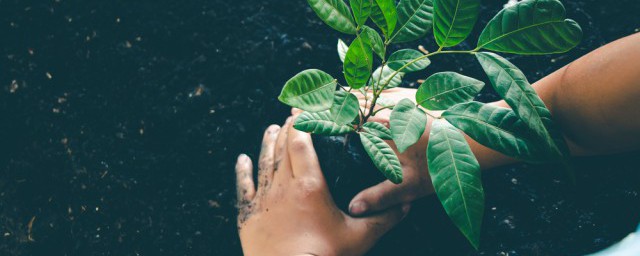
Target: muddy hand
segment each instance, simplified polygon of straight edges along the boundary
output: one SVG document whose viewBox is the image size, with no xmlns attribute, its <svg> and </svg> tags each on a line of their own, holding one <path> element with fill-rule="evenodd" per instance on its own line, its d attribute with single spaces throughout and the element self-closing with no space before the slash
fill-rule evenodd
<svg viewBox="0 0 640 256">
<path fill-rule="evenodd" d="M 240 155 L 236 165 L 238 196 L 238 227 L 243 249 L 245 255 L 361 255 L 371 248 L 377 239 L 401 220 L 409 210 L 409 206 L 397 207 L 366 218 L 352 218 L 341 211 L 335 206 L 327 187 L 309 134 L 295 130 L 292 126 L 292 117 L 281 127 L 274 125 L 270 126 L 265 133 L 259 161 L 258 188 L 255 190 L 252 172 L 252 161 L 245 155 Z"/>
</svg>

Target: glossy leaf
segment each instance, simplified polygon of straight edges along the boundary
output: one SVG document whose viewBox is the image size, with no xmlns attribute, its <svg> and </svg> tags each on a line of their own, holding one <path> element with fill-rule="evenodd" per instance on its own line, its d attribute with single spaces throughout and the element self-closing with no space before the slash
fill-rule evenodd
<svg viewBox="0 0 640 256">
<path fill-rule="evenodd" d="M 357 98 L 354 94 L 340 90 L 335 93 L 334 102 L 331 108 L 330 107 L 331 118 L 335 123 L 339 125 L 348 124 L 352 121 L 358 116 L 359 110 L 359 102 Z"/>
<path fill-rule="evenodd" d="M 504 9 L 497 14 L 487 25 L 480 35 L 477 49 L 486 49 L 494 51 L 527 55 L 534 55 L 566 52 L 578 45 L 582 37 L 582 31 L 579 25 L 574 21 L 569 19 L 565 19 L 565 10 L 560 1 L 554 0 L 526 0 Z"/>
<path fill-rule="evenodd" d="M 456 104 L 471 101 L 475 96 L 484 86 L 484 82 L 453 72 L 441 72 L 433 75 L 426 79 L 424 83 L 419 87 L 416 93 L 416 102 L 420 105 L 430 110 L 444 110 Z"/>
<path fill-rule="evenodd" d="M 476 249 L 479 247 L 480 233 L 484 209 L 484 195 L 479 164 L 462 134 L 452 126 L 443 120 L 435 120 L 431 129 L 427 151 L 428 167 L 435 191 L 449 217 Z"/>
<path fill-rule="evenodd" d="M 395 4 L 395 0 L 375 0 L 374 4 L 372 7 L 371 14 L 370 16 L 373 21 L 382 31 L 385 36 L 388 37 L 392 34 L 395 28 L 397 21 L 397 12 Z"/>
<path fill-rule="evenodd" d="M 357 89 L 363 87 L 367 82 L 371 74 L 373 59 L 372 53 L 370 47 L 361 40 L 361 37 L 357 37 L 350 45 L 345 58 L 344 65 L 344 71 L 345 79 L 350 87 Z"/>
<path fill-rule="evenodd" d="M 371 13 L 371 10 L 373 3 L 374 0 L 349 0 L 349 3 L 354 15 L 355 20 L 358 25 L 362 25 L 365 24 Z"/>
<path fill-rule="evenodd" d="M 517 116 L 513 110 L 507 108 L 503 108 L 478 102 L 469 102 L 456 105 L 450 108 L 442 114 L 446 120 L 479 143 L 485 146 L 511 157 L 529 162 L 545 162 L 550 160 L 546 156 L 545 144 L 538 143 L 531 135 L 531 131 L 525 123 Z"/>
<path fill-rule="evenodd" d="M 391 42 L 396 43 L 409 42 L 417 40 L 427 35 L 432 30 L 433 10 L 433 0 L 401 0 L 397 8 L 398 20 L 394 34 L 390 39 Z"/>
<path fill-rule="evenodd" d="M 365 132 L 360 132 L 360 138 L 365 150 L 372 160 L 374 164 L 382 173 L 387 179 L 396 184 L 401 183 L 403 178 L 401 165 L 399 160 L 390 146 L 380 138 L 379 138 L 372 134 Z"/>
<path fill-rule="evenodd" d="M 409 147 L 418 141 L 424 132 L 427 122 L 427 115 L 423 110 L 419 108 L 409 99 L 403 99 L 395 106 L 390 116 L 390 128 L 393 139 L 400 153 L 402 153 Z"/>
<path fill-rule="evenodd" d="M 394 52 L 389 58 L 387 64 L 391 69 L 395 70 L 399 70 L 404 67 L 401 71 L 406 73 L 419 71 L 424 69 L 429 66 L 431 62 L 428 58 L 424 58 L 414 62 L 412 62 L 416 59 L 425 56 L 421 52 L 411 49 L 404 49 Z M 405 67 L 403 66 L 408 65 Z"/>
<path fill-rule="evenodd" d="M 315 134 L 326 135 L 340 135 L 348 133 L 354 131 L 353 127 L 346 125 L 339 125 L 332 121 L 332 117 L 330 111 L 323 111 L 321 112 L 304 112 L 299 115 L 296 119 L 293 126 L 298 130 Z"/>
<path fill-rule="evenodd" d="M 322 20 L 328 25 L 338 31 L 348 34 L 356 34 L 356 26 L 352 16 L 348 7 L 343 0 L 307 0 L 307 1 L 318 17 Z"/>
<path fill-rule="evenodd" d="M 382 59 L 384 59 L 385 55 L 384 43 L 383 43 L 382 39 L 378 33 L 373 29 L 363 24 L 362 28 L 361 37 L 366 38 L 367 43 L 371 45 L 370 46 L 375 53 Z"/>
<path fill-rule="evenodd" d="M 348 46 L 345 44 L 343 40 L 339 39 L 338 40 L 337 47 L 337 51 L 340 59 L 344 64 L 344 61 L 346 54 L 348 50 Z"/>
<path fill-rule="evenodd" d="M 371 81 L 371 85 L 375 84 L 381 86 L 388 83 L 386 89 L 394 88 L 400 85 L 402 81 L 402 79 L 405 74 L 404 72 L 398 72 L 395 76 L 391 76 L 396 72 L 387 66 L 383 67 L 385 68 L 379 67 L 373 72 Z M 380 77 L 380 81 L 378 80 Z"/>
<path fill-rule="evenodd" d="M 433 0 L 434 10 L 434 18 L 433 25 L 435 38 L 438 45 L 442 47 L 449 47 L 457 45 L 466 39 L 472 30 L 478 18 L 480 4 L 480 0 Z"/>
<path fill-rule="evenodd" d="M 514 65 L 497 54 L 482 52 L 476 54 L 476 56 L 488 76 L 496 91 L 514 111 L 519 118 L 525 121 L 528 126 L 540 141 L 541 140 L 557 155 L 559 159 L 570 157 L 569 151 L 563 136 L 552 120 L 551 114 L 535 91 L 531 86 L 522 72 Z M 569 177 L 573 177 L 573 173 L 568 173 Z"/>
<path fill-rule="evenodd" d="M 364 131 L 368 133 L 372 134 L 384 140 L 392 140 L 392 138 L 391 131 L 387 127 L 380 123 L 376 122 L 368 122 L 363 125 L 363 127 Z"/>
<path fill-rule="evenodd" d="M 326 110 L 330 108 L 333 102 L 336 80 L 328 74 L 320 70 L 314 69 L 309 69 L 299 73 L 289 80 L 287 81 L 278 98 L 281 102 L 290 106 L 301 109 L 306 111 L 315 112 Z"/>
</svg>

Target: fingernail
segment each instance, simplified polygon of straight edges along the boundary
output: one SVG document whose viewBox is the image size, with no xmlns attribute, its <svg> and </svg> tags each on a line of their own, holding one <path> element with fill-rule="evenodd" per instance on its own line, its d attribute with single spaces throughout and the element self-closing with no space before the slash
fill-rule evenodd
<svg viewBox="0 0 640 256">
<path fill-rule="evenodd" d="M 366 204 L 360 201 L 359 201 L 352 204 L 351 205 L 349 209 L 350 213 L 354 215 L 360 215 L 366 212 L 367 208 Z"/>
<path fill-rule="evenodd" d="M 237 161 L 240 162 L 246 162 L 248 160 L 248 156 L 245 154 L 240 154 L 238 157 Z"/>
</svg>

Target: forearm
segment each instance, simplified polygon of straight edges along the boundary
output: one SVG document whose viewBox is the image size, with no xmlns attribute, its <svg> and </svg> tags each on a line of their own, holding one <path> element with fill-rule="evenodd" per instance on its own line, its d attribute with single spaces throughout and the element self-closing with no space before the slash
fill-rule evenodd
<svg viewBox="0 0 640 256">
<path fill-rule="evenodd" d="M 562 129 L 572 154 L 578 156 L 601 154 L 608 154 L 636 149 L 640 144 L 640 118 L 635 117 L 640 111 L 640 34 L 635 34 L 606 45 L 586 55 L 540 80 L 532 85 L 538 94 L 552 113 L 555 121 Z M 489 169 L 518 161 L 486 147 L 467 137 L 468 141 L 482 168 Z M 504 107 L 510 107 L 503 101 L 492 103 Z"/>
</svg>

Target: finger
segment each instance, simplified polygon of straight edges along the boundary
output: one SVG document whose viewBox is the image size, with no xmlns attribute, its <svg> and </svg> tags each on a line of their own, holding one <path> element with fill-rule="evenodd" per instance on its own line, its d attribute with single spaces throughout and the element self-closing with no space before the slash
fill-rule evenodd
<svg viewBox="0 0 640 256">
<path fill-rule="evenodd" d="M 350 203 L 349 208 L 349 213 L 354 216 L 362 216 L 367 214 L 384 210 L 390 207 L 398 205 L 402 203 L 408 203 L 415 199 L 419 194 L 420 188 L 415 188 L 412 183 L 397 185 L 387 180 L 372 187 L 366 189 L 357 194 Z"/>
<path fill-rule="evenodd" d="M 323 177 L 321 171 L 317 156 L 314 148 L 310 134 L 293 129 L 289 129 L 288 142 L 288 149 L 293 175 L 295 177 L 299 176 L 303 177 L 307 176 L 321 178 Z"/>
<path fill-rule="evenodd" d="M 251 160 L 246 154 L 240 154 L 237 160 L 236 167 L 236 178 L 237 198 L 238 202 L 246 202 L 250 201 L 254 198 L 255 194 L 255 187 L 252 174 L 253 165 Z"/>
<path fill-rule="evenodd" d="M 264 134 L 262 144 L 259 160 L 258 187 L 258 191 L 268 188 L 273 177 L 274 163 L 274 152 L 277 138 L 280 128 L 278 125 L 272 125 L 267 128 Z"/>
<path fill-rule="evenodd" d="M 297 108 L 293 108 L 291 109 L 291 113 L 294 117 L 295 116 L 303 112 L 303 110 Z"/>
<path fill-rule="evenodd" d="M 278 135 L 276 142 L 274 172 L 274 179 L 282 180 L 288 178 L 292 177 L 291 167 L 288 154 L 287 145 L 288 131 L 291 127 L 291 122 L 294 118 L 292 117 L 287 118 Z"/>
<path fill-rule="evenodd" d="M 353 226 L 351 236 L 359 241 L 366 241 L 372 243 L 372 244 L 397 224 L 407 215 L 410 210 L 410 204 L 404 204 L 406 205 L 398 206 L 393 208 L 372 216 L 364 218 L 352 218 Z"/>
</svg>

